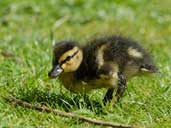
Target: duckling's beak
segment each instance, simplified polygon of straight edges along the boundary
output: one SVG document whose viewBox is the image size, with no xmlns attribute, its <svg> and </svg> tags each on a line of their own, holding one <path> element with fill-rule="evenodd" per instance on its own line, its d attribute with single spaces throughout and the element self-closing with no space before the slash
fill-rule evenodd
<svg viewBox="0 0 171 128">
<path fill-rule="evenodd" d="M 160 74 L 161 73 L 158 68 L 152 65 L 146 64 L 144 66 L 143 64 L 140 68 L 141 71 L 146 72 L 155 73 Z"/>
<path fill-rule="evenodd" d="M 64 71 L 63 70 L 60 66 L 61 65 L 57 65 L 52 68 L 52 69 L 48 74 L 49 78 L 55 78 L 60 74 Z"/>
</svg>

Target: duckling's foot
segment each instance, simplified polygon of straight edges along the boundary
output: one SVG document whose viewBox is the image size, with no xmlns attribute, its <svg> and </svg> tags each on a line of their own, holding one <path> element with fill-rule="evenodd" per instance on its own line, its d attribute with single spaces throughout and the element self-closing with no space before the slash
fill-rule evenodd
<svg viewBox="0 0 171 128">
<path fill-rule="evenodd" d="M 119 79 L 118 83 L 118 87 L 116 93 L 116 101 L 118 102 L 123 95 L 123 93 L 124 93 L 127 86 L 126 87 L 127 83 L 126 85 L 126 79 L 124 75 L 120 72 L 118 74 Z"/>
</svg>

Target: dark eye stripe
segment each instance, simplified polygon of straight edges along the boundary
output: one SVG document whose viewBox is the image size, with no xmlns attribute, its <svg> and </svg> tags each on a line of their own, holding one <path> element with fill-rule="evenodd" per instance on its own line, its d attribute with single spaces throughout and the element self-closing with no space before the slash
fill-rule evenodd
<svg viewBox="0 0 171 128">
<path fill-rule="evenodd" d="M 64 64 L 65 63 L 75 56 L 78 52 L 78 49 L 75 53 L 74 51 L 74 54 L 70 56 L 67 56 L 66 59 L 61 62 L 61 64 Z"/>
</svg>

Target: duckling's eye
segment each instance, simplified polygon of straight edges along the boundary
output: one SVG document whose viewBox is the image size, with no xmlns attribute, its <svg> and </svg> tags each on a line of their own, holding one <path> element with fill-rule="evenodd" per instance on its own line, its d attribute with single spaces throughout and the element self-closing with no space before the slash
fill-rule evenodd
<svg viewBox="0 0 171 128">
<path fill-rule="evenodd" d="M 71 59 L 73 57 L 71 56 L 67 56 L 61 63 L 61 64 L 65 63 Z"/>
<path fill-rule="evenodd" d="M 65 61 L 69 61 L 72 57 L 73 56 L 67 56 L 65 60 Z"/>
</svg>

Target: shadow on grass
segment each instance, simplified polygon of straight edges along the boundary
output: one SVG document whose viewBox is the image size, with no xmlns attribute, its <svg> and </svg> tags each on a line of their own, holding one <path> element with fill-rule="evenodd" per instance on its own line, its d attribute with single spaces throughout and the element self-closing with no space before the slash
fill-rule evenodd
<svg viewBox="0 0 171 128">
<path fill-rule="evenodd" d="M 90 110 L 96 113 L 96 114 L 101 113 L 101 114 L 105 112 L 101 111 L 103 110 L 103 105 L 98 101 L 90 99 L 87 95 L 80 94 L 72 96 L 64 94 L 65 93 L 57 94 L 56 93 L 43 90 L 43 91 L 36 88 L 31 88 L 33 89 L 21 89 L 17 91 L 18 92 L 14 94 L 15 97 L 21 100 L 31 103 L 38 103 L 42 105 L 46 105 L 52 107 L 52 108 L 56 108 L 58 106 L 63 109 L 63 110 L 67 112 L 72 110 L 77 109 L 85 108 Z"/>
</svg>

